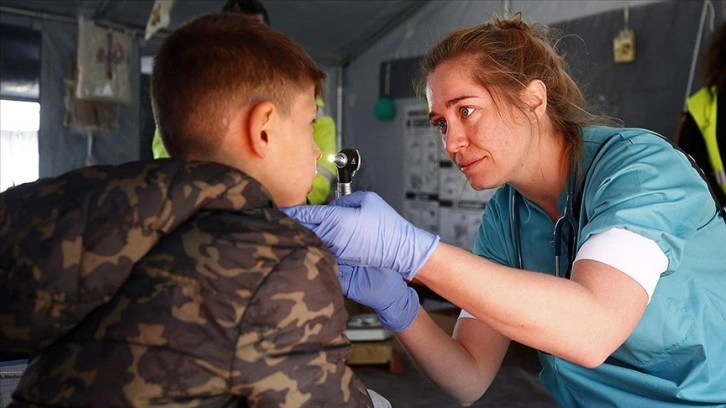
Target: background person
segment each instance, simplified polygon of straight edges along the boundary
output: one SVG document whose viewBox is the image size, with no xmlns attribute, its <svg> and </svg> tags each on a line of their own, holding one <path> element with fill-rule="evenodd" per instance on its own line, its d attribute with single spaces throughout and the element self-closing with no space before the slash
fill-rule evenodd
<svg viewBox="0 0 726 408">
<path fill-rule="evenodd" d="M 562 407 L 723 406 L 726 401 L 726 370 L 721 369 L 726 353 L 720 333 L 726 332 L 726 261 L 726 223 L 705 182 L 683 153 L 662 137 L 647 130 L 596 126 L 598 118 L 587 113 L 581 92 L 564 69 L 562 57 L 556 53 L 544 26 L 527 24 L 518 16 L 460 29 L 442 38 L 423 58 L 420 91 L 426 95 L 432 123 L 440 129 L 446 151 L 476 190 L 502 186 L 487 204 L 471 255 L 408 223 L 374 193 L 357 192 L 333 202 L 332 206 L 298 206 L 285 211 L 315 231 L 338 257 L 344 294 L 375 309 L 384 325 L 395 332 L 420 369 L 464 406 L 480 398 L 495 378 L 511 339 L 539 350 L 542 381 Z M 420 306 L 402 278 L 416 279 L 463 309 L 451 338 L 443 332 Z M 397 292 L 393 302 L 379 300 L 379 293 Z"/>
<path fill-rule="evenodd" d="M 228 0 L 222 8 L 222 12 L 228 12 L 241 13 L 248 21 L 264 24 L 269 27 L 271 27 L 269 15 L 265 7 L 258 0 Z"/>
<path fill-rule="evenodd" d="M 199 405 L 210 406 L 341 407 L 373 405 L 365 386 L 346 364 L 351 344 L 343 335 L 347 318 L 334 258 L 312 233 L 279 211 L 278 207 L 304 203 L 315 174 L 315 162 L 321 154 L 311 135 L 317 112 L 315 100 L 323 88 L 324 74 L 305 51 L 288 37 L 261 24 L 244 24 L 240 14 L 224 13 L 197 18 L 166 37 L 155 57 L 152 78 L 152 102 L 161 137 L 174 159 L 91 167 L 12 188 L 0 195 L 0 357 L 30 357 L 28 366 L 12 397 L 18 404 L 44 406 L 160 406 Z"/>
<path fill-rule="evenodd" d="M 337 168 L 332 159 L 338 151 L 337 142 L 336 126 L 334 120 L 331 116 L 324 114 L 323 109 L 325 105 L 322 98 L 317 98 L 317 102 L 319 109 L 318 116 L 314 124 L 313 135 L 315 141 L 321 151 L 321 157 L 318 159 L 316 168 L 317 172 L 311 192 L 307 196 L 307 204 L 324 204 L 329 202 L 332 197 L 331 192 L 332 186 L 337 183 Z"/>
<path fill-rule="evenodd" d="M 726 125 L 721 124 L 726 120 L 726 87 L 726 22 L 714 33 L 704 58 L 705 85 L 687 100 L 687 113 L 685 121 L 678 137 L 678 144 L 686 153 L 690 154 L 703 170 L 721 206 L 726 208 L 726 172 L 724 168 L 724 159 L 726 159 Z M 718 104 L 719 98 L 722 103 Z"/>
</svg>

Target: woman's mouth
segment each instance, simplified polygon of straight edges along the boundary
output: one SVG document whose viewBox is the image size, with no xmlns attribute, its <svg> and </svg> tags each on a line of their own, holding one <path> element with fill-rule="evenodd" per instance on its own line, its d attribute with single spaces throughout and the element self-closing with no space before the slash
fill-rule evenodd
<svg viewBox="0 0 726 408">
<path fill-rule="evenodd" d="M 457 164 L 462 172 L 463 173 L 467 175 L 472 172 L 475 167 L 479 164 L 480 164 L 483 159 L 478 159 L 470 161 L 469 161 Z"/>
</svg>

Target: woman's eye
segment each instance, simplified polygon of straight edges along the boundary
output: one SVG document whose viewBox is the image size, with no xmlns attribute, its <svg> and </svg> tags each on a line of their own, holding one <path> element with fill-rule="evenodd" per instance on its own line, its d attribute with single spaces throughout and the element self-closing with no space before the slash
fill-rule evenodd
<svg viewBox="0 0 726 408">
<path fill-rule="evenodd" d="M 445 133 L 446 129 L 446 121 L 442 120 L 436 120 L 438 121 L 433 121 L 432 124 L 435 127 L 443 134 Z"/>
<path fill-rule="evenodd" d="M 461 117 L 467 117 L 471 115 L 475 110 L 474 108 L 468 107 L 464 107 L 460 108 Z"/>
</svg>

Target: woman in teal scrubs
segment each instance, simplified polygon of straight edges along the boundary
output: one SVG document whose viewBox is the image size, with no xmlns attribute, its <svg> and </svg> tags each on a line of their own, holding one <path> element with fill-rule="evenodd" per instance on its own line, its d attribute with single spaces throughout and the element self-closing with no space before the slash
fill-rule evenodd
<svg viewBox="0 0 726 408">
<path fill-rule="evenodd" d="M 543 368 L 540 378 L 560 405 L 567 407 L 643 407 L 722 406 L 726 403 L 726 223 L 698 169 L 668 141 L 649 130 L 605 127 L 599 118 L 588 113 L 581 92 L 563 68 L 562 58 L 554 51 L 543 26 L 527 24 L 518 16 L 455 31 L 439 41 L 423 59 L 420 91 L 427 99 L 431 122 L 440 129 L 445 150 L 476 190 L 502 186 L 487 205 L 472 252 L 464 251 L 408 223 L 374 193 L 358 192 L 325 206 L 288 208 L 286 212 L 316 232 L 340 260 L 340 281 L 347 296 L 375 309 L 384 325 L 393 331 L 426 376 L 465 406 L 480 398 L 490 385 L 512 340 L 537 348 Z M 405 284 L 413 277 L 463 309 L 452 337 L 444 333 L 420 307 L 415 292 Z"/>
</svg>

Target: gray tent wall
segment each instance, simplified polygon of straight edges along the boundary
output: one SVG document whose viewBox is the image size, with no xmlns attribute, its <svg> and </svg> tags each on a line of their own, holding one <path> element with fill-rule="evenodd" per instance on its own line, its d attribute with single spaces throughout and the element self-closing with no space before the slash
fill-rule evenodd
<svg viewBox="0 0 726 408">
<path fill-rule="evenodd" d="M 63 126 L 65 87 L 63 81 L 58 79 L 63 78 L 77 48 L 77 25 L 47 20 L 43 22 L 42 35 L 41 83 L 40 91 L 41 116 L 39 133 L 40 177 L 57 175 L 88 164 L 88 136 Z M 118 128 L 110 134 L 94 134 L 90 153 L 92 161 L 99 164 L 117 164 L 138 159 L 139 155 L 139 144 L 137 140 L 139 132 L 139 64 L 131 64 L 130 77 L 132 103 L 119 105 Z M 133 43 L 130 61 L 139 61 L 137 42 Z"/>
<path fill-rule="evenodd" d="M 86 165 L 88 157 L 88 138 L 86 134 L 71 130 L 63 125 L 65 110 L 64 104 L 65 92 L 64 77 L 77 48 L 78 26 L 75 21 L 56 21 L 48 19 L 32 19 L 22 16 L 2 15 L 1 24 L 28 26 L 40 30 L 42 39 L 41 52 L 40 85 L 39 101 L 41 106 L 38 140 L 39 150 L 39 177 L 55 176 Z M 93 138 L 91 157 L 98 164 L 116 164 L 138 159 L 139 155 L 138 137 L 140 124 L 139 117 L 139 65 L 131 63 L 130 80 L 132 96 L 132 103 L 120 106 L 118 120 L 118 128 L 110 134 L 96 134 Z M 136 42 L 131 49 L 130 61 L 138 61 L 138 46 Z"/>
<path fill-rule="evenodd" d="M 513 11 L 523 11 L 529 20 L 548 24 L 567 21 L 579 21 L 584 17 L 621 9 L 628 4 L 631 8 L 631 25 L 635 24 L 636 8 L 658 5 L 686 7 L 685 17 L 692 19 L 700 11 L 701 1 L 633 0 L 572 1 L 568 0 L 537 1 L 477 0 L 447 1 L 431 0 L 416 13 L 343 67 L 325 67 L 329 75 L 326 111 L 337 118 L 345 147 L 356 147 L 363 153 L 363 166 L 355 179 L 354 188 L 377 191 L 400 212 L 403 201 L 402 181 L 403 177 L 403 118 L 401 114 L 392 122 L 380 122 L 375 118 L 373 108 L 378 98 L 379 68 L 383 61 L 419 57 L 439 37 L 454 28 L 486 21 L 492 13 L 502 13 L 506 7 Z M 77 23 L 34 19 L 2 14 L 0 23 L 35 27 L 42 32 L 41 93 L 41 120 L 39 136 L 40 177 L 53 176 L 86 165 L 87 137 L 63 126 L 63 77 L 77 44 Z M 140 139 L 146 115 L 140 113 L 141 98 L 148 98 L 148 94 L 141 91 L 138 66 L 134 65 L 131 78 L 133 97 L 138 103 L 122 106 L 118 130 L 112 134 L 96 136 L 92 153 L 98 163 L 120 163 L 142 157 Z M 663 69 L 677 67 L 687 71 L 696 34 L 694 21 L 692 29 L 675 35 L 682 36 L 689 49 L 680 49 L 658 57 L 663 59 Z M 673 81 L 677 96 L 685 92 L 686 76 L 679 73 Z M 603 101 L 618 114 L 618 104 L 626 102 L 633 106 L 634 99 L 611 98 Z M 675 24 L 671 20 L 649 22 L 652 29 Z M 723 21 L 724 0 L 714 0 L 719 11 L 717 21 Z M 342 95 L 342 112 L 338 115 L 337 95 Z M 662 118 L 671 128 L 675 117 Z M 682 95 L 672 102 L 677 106 L 682 104 Z M 602 34 L 608 42 L 615 33 Z M 132 58 L 137 58 L 139 52 L 135 45 Z M 413 100 L 396 100 L 399 105 Z M 592 66 L 579 67 L 587 72 Z M 636 42 L 642 36 L 636 32 Z"/>
<path fill-rule="evenodd" d="M 583 44 L 568 45 L 568 52 L 591 61 L 581 61 L 573 68 L 583 74 L 587 87 L 598 88 L 588 73 L 604 75 L 611 80 L 616 80 L 607 69 L 622 70 L 631 69 L 647 58 L 649 66 L 672 75 L 664 79 L 663 75 L 637 75 L 639 83 L 630 80 L 599 85 L 618 88 L 606 92 L 594 88 L 595 101 L 606 108 L 607 112 L 626 120 L 626 125 L 641 126 L 655 123 L 652 127 L 668 136 L 675 127 L 683 102 L 691 56 L 702 6 L 702 1 L 649 0 L 645 1 L 477 1 L 432 1 L 348 65 L 345 71 L 343 146 L 359 148 L 362 156 L 362 166 L 356 177 L 354 188 L 376 191 L 396 210 L 402 213 L 404 198 L 404 157 L 403 144 L 404 116 L 401 111 L 392 122 L 377 121 L 373 109 L 379 96 L 379 70 L 380 64 L 390 60 L 419 57 L 441 36 L 458 27 L 479 23 L 488 20 L 493 13 L 501 14 L 507 6 L 513 12 L 522 11 L 527 20 L 550 24 L 594 18 L 587 23 L 602 23 L 597 17 L 610 13 L 609 25 L 591 27 L 590 31 L 601 30 L 602 43 L 596 46 L 587 41 L 594 41 L 592 36 Z M 636 29 L 636 46 L 640 59 L 629 68 L 626 63 L 614 68 L 590 63 L 596 53 L 612 62 L 612 39 L 623 26 L 623 7 L 630 6 L 630 27 Z M 649 121 L 638 121 L 637 112 L 623 112 L 623 109 L 642 109 L 644 114 L 650 114 Z M 650 19 L 638 10 L 655 11 L 660 10 L 668 15 Z M 716 0 L 717 15 L 716 22 L 723 21 L 723 0 Z M 657 45 L 659 40 L 661 53 L 657 55 L 647 55 L 647 47 Z M 417 101 L 410 98 L 396 100 L 397 107 Z M 656 104 L 664 104 L 670 108 L 657 110 L 644 108 Z M 638 86 L 638 91 L 630 97 L 627 86 Z M 676 26 L 686 28 L 684 32 L 673 32 Z M 677 44 L 671 44 L 666 40 L 677 40 Z M 670 87 L 672 91 L 664 92 L 664 87 Z M 638 22 L 635 17 L 648 20 Z M 659 38 L 665 31 L 667 38 Z M 648 94 L 655 87 L 656 93 Z"/>
<path fill-rule="evenodd" d="M 65 88 L 63 80 L 71 60 L 77 48 L 78 26 L 76 20 L 63 18 L 58 19 L 23 16 L 3 12 L 0 16 L 0 23 L 8 26 L 31 27 L 41 32 L 40 92 L 38 100 L 41 106 L 39 136 L 39 177 L 51 177 L 88 165 L 88 135 L 70 129 L 63 125 L 65 110 L 64 104 Z M 116 164 L 151 157 L 151 138 L 154 126 L 150 108 L 148 87 L 149 75 L 141 75 L 140 50 L 138 45 L 144 42 L 137 32 L 130 59 L 139 63 L 131 65 L 132 104 L 120 105 L 118 128 L 110 134 L 94 133 L 90 157 L 98 164 Z M 322 66 L 328 77 L 325 113 L 338 118 L 336 98 L 339 86 L 338 81 L 340 69 L 334 66 Z"/>
</svg>

